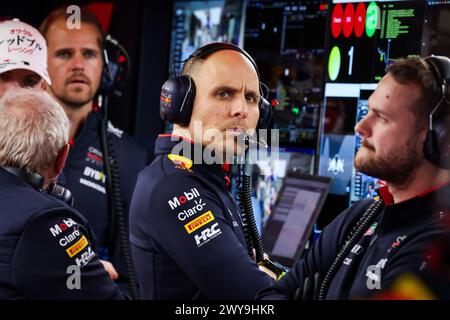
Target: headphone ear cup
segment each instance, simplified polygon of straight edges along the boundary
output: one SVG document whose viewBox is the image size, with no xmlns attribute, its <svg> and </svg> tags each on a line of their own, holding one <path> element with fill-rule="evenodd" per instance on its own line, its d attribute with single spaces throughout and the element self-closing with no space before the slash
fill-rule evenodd
<svg viewBox="0 0 450 320">
<path fill-rule="evenodd" d="M 450 114 L 446 113 L 437 118 L 434 124 L 433 130 L 435 134 L 435 140 L 437 164 L 440 168 L 446 169 L 450 169 L 450 136 L 449 132 L 450 120 Z"/>
<path fill-rule="evenodd" d="M 444 169 L 450 169 L 450 135 L 448 131 L 450 124 L 450 114 L 444 114 L 434 120 L 433 125 L 433 130 L 428 130 L 427 138 L 425 143 L 424 150 L 425 158 L 432 163 L 437 166 Z"/>
<path fill-rule="evenodd" d="M 424 146 L 424 155 L 426 160 L 430 161 L 433 165 L 438 165 L 438 156 L 437 158 L 438 153 L 436 149 L 436 145 L 435 132 L 431 130 L 427 130 L 427 135 Z"/>
<path fill-rule="evenodd" d="M 104 62 L 104 65 L 102 70 L 102 74 L 101 81 L 99 87 L 99 93 L 102 94 L 108 95 L 114 92 L 114 80 L 112 75 L 111 72 L 109 63 Z"/>
<path fill-rule="evenodd" d="M 160 115 L 163 120 L 176 124 L 179 124 L 185 126 L 189 124 L 192 112 L 195 95 L 195 84 L 192 78 L 187 75 L 182 76 L 169 79 L 162 85 L 160 100 Z"/>
<path fill-rule="evenodd" d="M 271 104 L 263 97 L 261 97 L 261 99 L 259 107 L 259 111 L 260 113 L 258 121 L 257 129 L 267 129 L 268 127 L 273 114 L 273 112 Z"/>
</svg>

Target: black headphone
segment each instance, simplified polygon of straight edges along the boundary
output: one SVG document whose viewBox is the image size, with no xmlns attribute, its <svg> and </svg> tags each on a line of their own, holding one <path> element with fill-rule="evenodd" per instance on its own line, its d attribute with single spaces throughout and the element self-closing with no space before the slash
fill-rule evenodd
<svg viewBox="0 0 450 320">
<path fill-rule="evenodd" d="M 128 53 L 125 48 L 121 45 L 117 39 L 108 34 L 104 38 L 103 58 L 104 62 L 101 81 L 99 88 L 99 94 L 110 96 L 111 95 L 121 96 L 123 87 L 131 71 L 131 61 Z"/>
<path fill-rule="evenodd" d="M 31 172 L 20 168 L 8 166 L 2 166 L 2 168 L 11 174 L 17 177 L 21 180 L 31 185 L 35 189 L 40 192 L 46 191 L 50 195 L 66 203 L 70 206 L 73 206 L 73 197 L 70 191 L 66 188 L 57 183 L 51 183 L 47 189 L 48 190 L 44 190 L 43 187 L 45 180 L 43 176 L 36 172 Z"/>
<path fill-rule="evenodd" d="M 194 80 L 188 75 L 182 75 L 167 80 L 162 86 L 160 100 L 160 115 L 162 119 L 172 123 L 183 125 L 188 125 L 190 121 L 193 108 L 196 90 Z M 244 55 L 252 64 L 258 76 L 261 98 L 259 102 L 259 110 L 260 114 L 258 120 L 257 129 L 267 129 L 273 113 L 271 105 L 267 100 L 267 87 L 261 82 L 259 72 L 256 63 L 248 53 L 239 47 L 230 43 L 214 42 L 201 47 L 191 54 L 185 62 L 193 58 L 204 58 L 218 51 L 227 50 L 231 50 L 236 51 Z"/>
<path fill-rule="evenodd" d="M 424 146 L 424 154 L 426 159 L 438 167 L 445 169 L 450 169 L 450 132 L 448 131 L 450 127 L 450 101 L 447 100 L 448 86 L 450 83 L 450 59 L 443 56 L 431 56 L 424 59 L 425 61 L 432 71 L 442 89 L 440 100 L 432 111 L 429 116 L 429 128 Z M 436 112 L 443 106 L 447 109 Z"/>
<path fill-rule="evenodd" d="M 43 191 L 42 190 L 45 180 L 43 176 L 35 172 L 32 172 L 21 169 L 16 167 L 6 166 L 4 166 L 0 167 L 7 171 L 11 174 L 17 177 L 21 180 L 24 181 L 29 184 L 35 189 L 39 191 Z"/>
</svg>

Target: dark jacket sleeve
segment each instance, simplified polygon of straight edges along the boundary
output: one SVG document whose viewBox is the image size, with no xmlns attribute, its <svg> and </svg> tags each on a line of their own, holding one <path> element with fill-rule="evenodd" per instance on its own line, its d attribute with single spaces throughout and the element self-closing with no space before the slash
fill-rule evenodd
<svg viewBox="0 0 450 320">
<path fill-rule="evenodd" d="M 62 207 L 38 214 L 28 223 L 17 245 L 13 260 L 13 280 L 18 289 L 29 299 L 123 299 L 124 297 L 104 269 L 92 247 L 88 231 L 82 221 L 72 212 L 67 208 Z"/>
<path fill-rule="evenodd" d="M 327 226 L 323 230 L 319 238 L 303 258 L 296 262 L 293 268 L 280 280 L 276 282 L 273 286 L 266 288 L 258 293 L 257 299 L 268 300 L 281 300 L 294 299 L 297 289 L 303 287 L 306 277 L 313 279 L 315 273 L 319 272 L 322 279 L 330 267 L 343 243 L 348 232 L 352 226 L 353 216 L 360 213 L 360 208 L 367 205 L 368 201 L 365 200 L 360 202 L 356 205 L 344 211 Z"/>
<path fill-rule="evenodd" d="M 140 217 L 148 217 L 148 220 L 140 220 L 141 226 L 148 235 L 158 243 L 199 289 L 203 296 L 209 299 L 253 299 L 258 291 L 271 284 L 271 278 L 259 270 L 257 265 L 250 257 L 233 230 L 236 226 L 224 217 L 230 213 L 224 212 L 216 196 L 193 178 L 178 175 L 170 176 L 170 183 L 165 182 L 158 185 L 158 191 L 152 193 L 147 200 L 145 195 L 141 196 L 138 188 L 144 187 L 138 183 L 135 193 L 136 209 L 141 211 Z M 195 188 L 199 195 L 191 200 L 184 198 L 185 192 L 191 192 Z M 131 241 L 139 247 L 138 240 Z"/>
</svg>

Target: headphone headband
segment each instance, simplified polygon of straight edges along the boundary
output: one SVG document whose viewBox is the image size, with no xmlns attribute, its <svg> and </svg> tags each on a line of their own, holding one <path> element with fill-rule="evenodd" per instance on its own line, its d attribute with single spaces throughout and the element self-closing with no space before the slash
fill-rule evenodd
<svg viewBox="0 0 450 320">
<path fill-rule="evenodd" d="M 45 180 L 43 176 L 35 172 L 30 172 L 20 168 L 8 166 L 4 166 L 0 167 L 2 168 L 11 174 L 17 177 L 23 181 L 31 185 L 34 189 L 38 190 L 42 190 Z"/>
<path fill-rule="evenodd" d="M 429 56 L 424 59 L 425 61 L 432 70 L 439 84 L 450 84 L 450 59 L 444 56 Z"/>
<path fill-rule="evenodd" d="M 442 89 L 439 101 L 429 115 L 429 128 L 427 137 L 424 146 L 424 154 L 426 159 L 438 167 L 446 169 L 450 169 L 450 135 L 448 129 L 450 125 L 450 118 L 449 101 L 447 100 L 448 86 L 450 83 L 450 59 L 444 56 L 431 56 L 424 59 L 425 63 L 428 65 Z M 436 111 L 444 105 L 448 108 L 440 112 Z"/>
<path fill-rule="evenodd" d="M 190 55 L 185 61 L 187 62 L 194 58 L 206 58 L 210 55 L 216 52 L 225 50 L 229 50 L 236 51 L 242 54 L 250 61 L 254 68 L 258 76 L 258 79 L 260 79 L 259 71 L 256 63 L 252 57 L 243 49 L 235 45 L 230 43 L 220 42 L 215 42 L 208 44 L 199 48 Z"/>
</svg>

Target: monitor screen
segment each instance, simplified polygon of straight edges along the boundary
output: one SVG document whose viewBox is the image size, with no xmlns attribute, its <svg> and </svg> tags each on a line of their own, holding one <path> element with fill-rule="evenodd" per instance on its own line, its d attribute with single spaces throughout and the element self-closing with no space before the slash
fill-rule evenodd
<svg viewBox="0 0 450 320">
<path fill-rule="evenodd" d="M 442 55 L 450 57 L 450 24 L 448 23 L 450 20 L 450 0 L 427 0 L 427 4 L 422 41 L 422 56 L 427 56 L 432 54 L 437 55 Z"/>
<path fill-rule="evenodd" d="M 277 98 L 279 104 L 272 119 L 272 128 L 279 130 L 279 146 L 293 152 L 316 153 L 323 80 L 323 59 L 326 21 L 327 17 L 327 1 L 310 0 L 286 1 L 264 1 L 250 0 L 246 2 L 245 17 L 244 47 L 252 56 L 258 65 L 262 81 L 269 87 L 269 99 Z"/>
<path fill-rule="evenodd" d="M 269 218 L 271 214 L 278 196 L 287 172 L 294 170 L 306 174 L 313 174 L 312 170 L 314 161 L 314 154 L 301 153 L 295 152 L 288 152 L 281 150 L 276 156 L 268 157 L 259 157 L 253 166 L 252 173 L 252 198 L 253 210 L 258 229 L 260 233 Z M 237 198 L 237 172 L 233 172 L 232 185 L 232 193 Z"/>
<path fill-rule="evenodd" d="M 242 40 L 241 35 L 241 27 L 243 0 L 204 0 L 202 1 L 175 1 L 173 8 L 170 57 L 169 64 L 169 70 L 170 76 L 177 74 L 180 70 L 184 61 L 197 49 L 202 46 L 212 42 L 227 42 L 239 45 Z"/>
<path fill-rule="evenodd" d="M 260 0 L 250 0 L 245 2 L 244 34 L 243 41 L 244 48 L 254 59 L 257 64 L 262 82 L 269 88 L 269 102 L 276 98 L 278 103 L 269 128 L 278 130 L 279 159 L 259 160 L 254 167 L 253 181 L 255 190 L 254 201 L 254 210 L 259 229 L 264 226 L 271 213 L 287 172 L 294 168 L 306 174 L 312 174 L 314 170 L 318 140 L 323 78 L 323 62 L 325 31 L 328 4 L 326 0 L 267 1 Z M 269 138 L 268 145 L 273 147 Z"/>
<path fill-rule="evenodd" d="M 385 74 L 388 66 L 393 63 L 396 59 L 420 55 L 422 48 L 422 36 L 425 16 L 425 2 L 412 0 L 386 1 L 372 1 L 334 0 L 329 9 L 329 17 L 327 27 L 325 62 L 324 109 L 320 132 L 319 162 L 318 171 L 319 175 L 324 175 L 334 178 L 330 193 L 345 196 L 350 203 L 374 195 L 374 190 L 381 182 L 356 170 L 353 165 L 355 155 L 360 147 L 360 137 L 354 133 L 354 125 L 368 113 L 368 101 L 378 82 Z"/>
<path fill-rule="evenodd" d="M 263 236 L 263 244 L 266 251 L 277 261 L 289 267 L 290 267 L 300 258 L 311 233 L 314 224 L 320 212 L 329 190 L 331 179 L 327 177 L 320 177 L 300 174 L 293 170 L 287 174 L 271 215 L 264 229 Z"/>
</svg>

